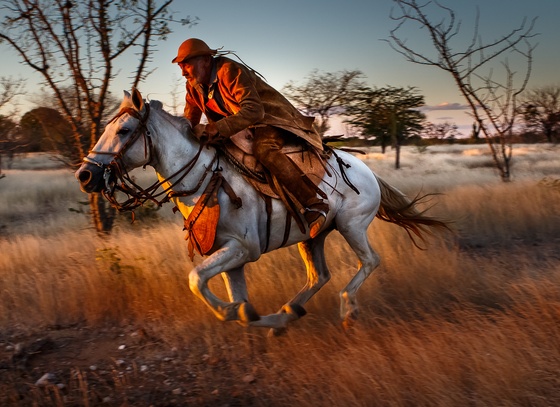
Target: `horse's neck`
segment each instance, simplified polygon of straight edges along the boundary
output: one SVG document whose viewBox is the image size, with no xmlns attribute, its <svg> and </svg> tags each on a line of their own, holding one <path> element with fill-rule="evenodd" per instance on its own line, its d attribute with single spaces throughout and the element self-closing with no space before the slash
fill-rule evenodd
<svg viewBox="0 0 560 407">
<path fill-rule="evenodd" d="M 168 180 L 174 191 L 179 191 L 192 190 L 201 180 L 212 164 L 216 153 L 214 148 L 201 147 L 192 137 L 186 137 L 180 133 L 174 128 L 170 131 L 163 133 L 160 126 L 160 132 L 157 136 L 157 145 L 155 147 L 157 159 L 153 166 L 160 180 Z M 210 177 L 207 177 L 206 183 Z"/>
</svg>

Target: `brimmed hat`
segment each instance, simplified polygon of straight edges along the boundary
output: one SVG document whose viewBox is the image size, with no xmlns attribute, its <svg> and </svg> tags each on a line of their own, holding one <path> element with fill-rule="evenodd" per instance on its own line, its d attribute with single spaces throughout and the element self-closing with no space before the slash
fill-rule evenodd
<svg viewBox="0 0 560 407">
<path fill-rule="evenodd" d="M 207 44 L 203 41 L 194 37 L 183 42 L 179 47 L 177 56 L 172 60 L 172 63 L 177 63 L 185 61 L 187 59 L 199 56 L 208 55 L 216 55 L 219 50 L 214 50 L 209 48 Z"/>
</svg>

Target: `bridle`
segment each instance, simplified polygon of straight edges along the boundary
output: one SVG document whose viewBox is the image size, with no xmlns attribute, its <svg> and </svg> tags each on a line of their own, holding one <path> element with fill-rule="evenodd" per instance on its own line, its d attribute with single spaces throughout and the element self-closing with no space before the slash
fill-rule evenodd
<svg viewBox="0 0 560 407">
<path fill-rule="evenodd" d="M 172 187 L 183 179 L 194 167 L 204 147 L 204 143 L 200 143 L 199 149 L 192 159 L 172 175 L 151 185 L 145 189 L 135 183 L 127 171 L 123 160 L 124 154 L 142 135 L 144 140 L 144 151 L 146 162 L 143 166 L 144 168 L 152 162 L 154 156 L 152 139 L 147 124 L 150 112 L 149 104 L 145 104 L 145 112 L 143 116 L 138 110 L 128 107 L 123 107 L 109 123 L 113 122 L 123 115 L 128 114 L 139 120 L 139 124 L 127 140 L 117 152 L 90 150 L 90 153 L 113 156 L 112 162 L 106 164 L 86 156 L 82 161 L 95 165 L 103 170 L 103 177 L 105 184 L 102 194 L 119 212 L 131 211 L 149 201 L 154 202 L 158 207 L 167 202 L 173 197 L 192 195 L 200 188 L 217 158 L 216 154 L 197 183 L 192 189 L 184 191 L 171 191 Z M 127 199 L 120 203 L 115 196 L 115 190 L 122 192 L 127 195 Z M 156 193 L 157 189 L 167 182 L 169 186 Z M 173 183 L 169 181 L 177 176 Z M 157 199 L 163 195 L 166 195 L 161 199 Z"/>
</svg>

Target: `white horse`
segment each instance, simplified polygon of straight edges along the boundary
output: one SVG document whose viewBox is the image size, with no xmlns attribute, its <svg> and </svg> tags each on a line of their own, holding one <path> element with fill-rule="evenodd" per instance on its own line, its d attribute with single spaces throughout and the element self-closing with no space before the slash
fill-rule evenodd
<svg viewBox="0 0 560 407">
<path fill-rule="evenodd" d="M 244 325 L 280 330 L 305 314 L 304 305 L 330 278 L 324 254 L 325 239 L 332 230 L 337 229 L 356 254 L 359 261 L 357 273 L 340 293 L 342 319 L 344 324 L 352 322 L 358 311 L 356 296 L 359 288 L 381 261 L 368 242 L 367 229 L 375 216 L 403 227 L 420 237 L 429 227 L 447 228 L 446 223 L 427 216 L 417 209 L 418 197 L 411 200 L 376 176 L 364 163 L 349 153 L 336 150 L 327 163 L 329 169 L 318 187 L 327 194 L 330 210 L 321 232 L 311 240 L 308 233 L 302 233 L 293 220 L 286 239 L 286 207 L 280 200 L 273 200 L 269 220 L 264 200 L 236 169 L 226 159 L 215 160 L 220 153 L 212 146 L 202 146 L 192 133 L 190 124 L 186 119 L 173 116 L 163 110 L 159 101 L 144 102 L 140 93 L 134 89 L 131 96 L 126 90 L 120 113 L 107 125 L 103 134 L 76 174 L 84 192 L 101 192 L 120 209 L 132 209 L 148 199 L 155 200 L 154 190 L 161 186 L 187 219 L 210 181 L 206 175 L 219 167 L 222 177 L 241 200 L 242 206 L 238 208 L 221 188 L 217 196 L 220 210 L 214 243 L 204 260 L 189 273 L 189 285 L 192 292 L 206 304 L 221 321 L 235 320 Z M 278 313 L 261 316 L 250 306 L 243 266 L 260 258 L 261 254 L 297 243 L 307 270 L 307 282 L 297 295 L 282 307 Z M 140 189 L 128 176 L 128 170 L 147 165 L 153 166 L 160 180 L 149 189 Z M 216 296 L 208 287 L 209 280 L 222 273 L 230 301 L 226 302 Z M 134 198 L 120 204 L 112 194 L 115 187 L 124 191 Z M 339 164 L 341 159 L 345 164 L 345 171 Z M 116 177 L 123 183 L 116 184 Z"/>
</svg>

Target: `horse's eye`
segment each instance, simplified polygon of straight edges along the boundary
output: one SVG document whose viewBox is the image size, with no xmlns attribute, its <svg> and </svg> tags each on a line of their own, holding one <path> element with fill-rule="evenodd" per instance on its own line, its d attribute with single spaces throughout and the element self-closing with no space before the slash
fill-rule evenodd
<svg viewBox="0 0 560 407">
<path fill-rule="evenodd" d="M 131 131 L 128 128 L 124 127 L 123 127 L 118 130 L 117 135 L 122 136 L 123 136 L 129 133 Z"/>
</svg>

